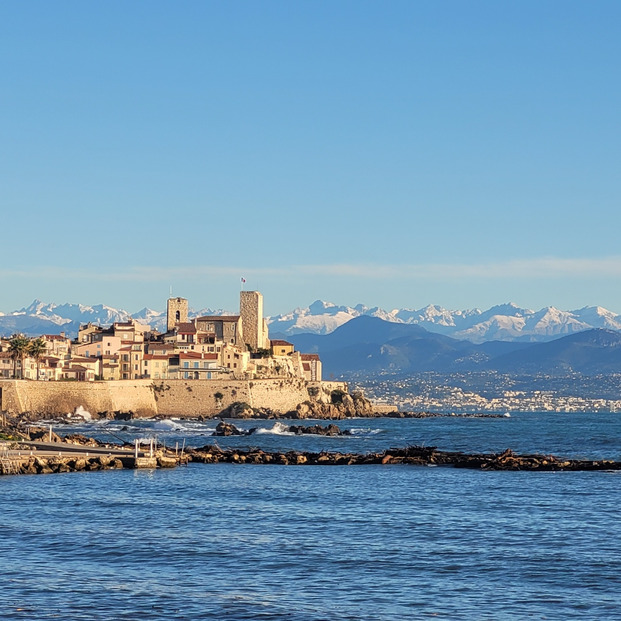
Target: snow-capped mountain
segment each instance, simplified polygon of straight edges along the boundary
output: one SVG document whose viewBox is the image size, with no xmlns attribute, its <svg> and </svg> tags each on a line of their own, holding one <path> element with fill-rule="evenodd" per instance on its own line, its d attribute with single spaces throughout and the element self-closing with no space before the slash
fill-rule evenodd
<svg viewBox="0 0 621 621">
<path fill-rule="evenodd" d="M 521 308 L 513 303 L 495 306 L 485 311 L 478 309 L 451 311 L 435 305 L 430 305 L 419 310 L 399 309 L 387 311 L 377 307 L 371 308 L 361 305 L 353 307 L 341 306 L 319 300 L 305 308 L 298 308 L 289 313 L 269 318 L 270 332 L 291 335 L 309 332 L 326 335 L 352 318 L 367 315 L 398 323 L 416 324 L 430 331 L 477 343 L 493 340 L 512 341 L 519 340 L 536 342 L 549 340 L 562 336 L 594 328 L 603 328 L 621 331 L 621 316 L 600 307 L 587 307 L 573 311 L 562 311 L 551 306 L 537 311 Z"/>
<path fill-rule="evenodd" d="M 166 311 L 161 311 L 145 308 L 133 314 L 121 309 L 116 309 L 102 304 L 91 306 L 69 303 L 61 304 L 45 303 L 39 300 L 34 300 L 30 305 L 19 310 L 8 313 L 0 313 L 0 335 L 9 336 L 15 333 L 21 333 L 31 336 L 37 336 L 43 334 L 57 334 L 64 331 L 69 338 L 76 336 L 80 325 L 90 322 L 97 325 L 108 326 L 116 322 L 125 322 L 131 318 L 148 325 L 154 330 L 165 331 L 166 327 Z M 207 309 L 194 310 L 190 308 L 189 313 L 190 318 L 198 316 L 232 314 L 228 311 Z"/>
<path fill-rule="evenodd" d="M 60 325 L 66 324 L 71 322 L 92 323 L 102 325 L 109 325 L 115 322 L 127 321 L 131 315 L 123 310 L 118 310 L 102 304 L 91 306 L 67 303 L 59 305 L 49 303 L 47 304 L 35 299 L 29 306 L 11 314 L 14 315 L 26 315 L 49 320 Z"/>
<path fill-rule="evenodd" d="M 452 311 L 436 305 L 430 305 L 420 309 L 399 309 L 387 310 L 377 307 L 368 307 L 361 304 L 351 307 L 318 300 L 307 307 L 299 308 L 287 313 L 268 318 L 270 333 L 291 336 L 303 333 L 328 334 L 355 317 L 365 316 L 376 317 L 393 323 L 418 325 L 428 331 L 478 343 L 494 340 L 540 342 L 595 328 L 621 331 L 621 316 L 598 306 L 586 307 L 571 311 L 563 311 L 550 306 L 535 312 L 512 303 L 495 306 L 485 311 L 478 309 Z M 19 332 L 33 336 L 64 331 L 68 336 L 75 336 L 80 325 L 89 322 L 106 326 L 118 321 L 126 321 L 131 317 L 159 331 L 166 329 L 166 312 L 145 308 L 133 314 L 101 304 L 92 306 L 68 303 L 57 305 L 34 300 L 29 306 L 10 313 L 0 313 L 0 334 L 6 336 Z M 207 309 L 189 310 L 190 318 L 198 316 L 232 314 L 228 311 Z"/>
</svg>

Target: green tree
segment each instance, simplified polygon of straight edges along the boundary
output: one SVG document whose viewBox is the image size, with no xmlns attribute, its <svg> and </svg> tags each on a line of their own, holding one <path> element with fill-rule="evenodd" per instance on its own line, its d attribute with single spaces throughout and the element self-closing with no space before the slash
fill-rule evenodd
<svg viewBox="0 0 621 621">
<path fill-rule="evenodd" d="M 19 359 L 21 362 L 20 378 L 24 379 L 24 361 L 30 345 L 30 340 L 22 334 L 14 334 L 11 338 L 9 344 L 9 351 L 13 360 L 13 377 L 17 379 L 17 360 Z"/>
<path fill-rule="evenodd" d="M 35 360 L 36 364 L 37 373 L 36 374 L 36 379 L 39 380 L 40 362 L 41 357 L 47 350 L 46 344 L 43 338 L 39 337 L 31 341 L 28 348 L 27 353 Z"/>
</svg>

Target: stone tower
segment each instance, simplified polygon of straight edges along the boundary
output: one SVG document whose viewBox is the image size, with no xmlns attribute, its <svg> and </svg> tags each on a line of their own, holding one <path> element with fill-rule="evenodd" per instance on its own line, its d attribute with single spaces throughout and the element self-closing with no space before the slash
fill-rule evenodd
<svg viewBox="0 0 621 621">
<path fill-rule="evenodd" d="M 259 348 L 269 348 L 268 336 L 266 323 L 263 318 L 263 297 L 261 293 L 257 291 L 240 291 L 240 314 L 242 322 L 242 329 L 245 343 L 249 345 L 255 350 Z"/>
<path fill-rule="evenodd" d="M 188 300 L 183 298 L 178 297 L 176 298 L 169 298 L 167 304 L 167 331 L 173 330 L 176 324 L 188 322 Z"/>
</svg>

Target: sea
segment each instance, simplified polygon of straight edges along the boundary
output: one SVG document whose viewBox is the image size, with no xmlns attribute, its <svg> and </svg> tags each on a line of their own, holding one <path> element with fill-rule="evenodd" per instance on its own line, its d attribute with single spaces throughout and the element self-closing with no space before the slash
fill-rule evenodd
<svg viewBox="0 0 621 621">
<path fill-rule="evenodd" d="M 168 470 L 128 470 L 0 477 L 0 620 L 239 620 L 316 621 L 423 619 L 475 620 L 522 619 L 621 619 L 621 474 L 617 472 L 496 472 L 401 465 L 312 466 L 195 464 Z M 411 445 L 434 446 L 446 450 L 540 453 L 576 458 L 621 460 L 621 413 L 532 413 L 491 418 L 357 419 L 336 422 L 352 434 L 340 437 L 298 436 L 288 433 L 285 425 L 301 421 L 231 421 L 242 429 L 259 428 L 252 436 L 214 438 L 215 421 L 154 420 L 140 421 L 86 421 L 73 426 L 53 424 L 58 434 L 77 432 L 112 441 L 156 440 L 179 451 L 215 442 L 224 447 L 258 447 L 268 450 L 322 450 L 366 452 Z"/>
</svg>

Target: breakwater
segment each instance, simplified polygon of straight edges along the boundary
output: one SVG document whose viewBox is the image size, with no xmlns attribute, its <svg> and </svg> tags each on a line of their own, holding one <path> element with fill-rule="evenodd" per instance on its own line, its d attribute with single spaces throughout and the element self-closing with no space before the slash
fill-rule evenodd
<svg viewBox="0 0 621 621">
<path fill-rule="evenodd" d="M 450 466 L 458 468 L 485 470 L 564 471 L 621 470 L 621 462 L 612 460 L 589 460 L 567 459 L 551 455 L 520 455 L 509 449 L 499 453 L 484 453 L 472 454 L 456 451 L 441 451 L 433 447 L 412 446 L 403 448 L 392 448 L 381 452 L 369 453 L 314 452 L 301 451 L 269 452 L 257 448 L 243 449 L 223 449 L 216 445 L 207 445 L 200 448 L 188 451 L 189 458 L 194 462 L 211 464 L 216 463 L 257 464 L 346 466 L 378 464 L 399 464 L 419 466 Z"/>
</svg>

